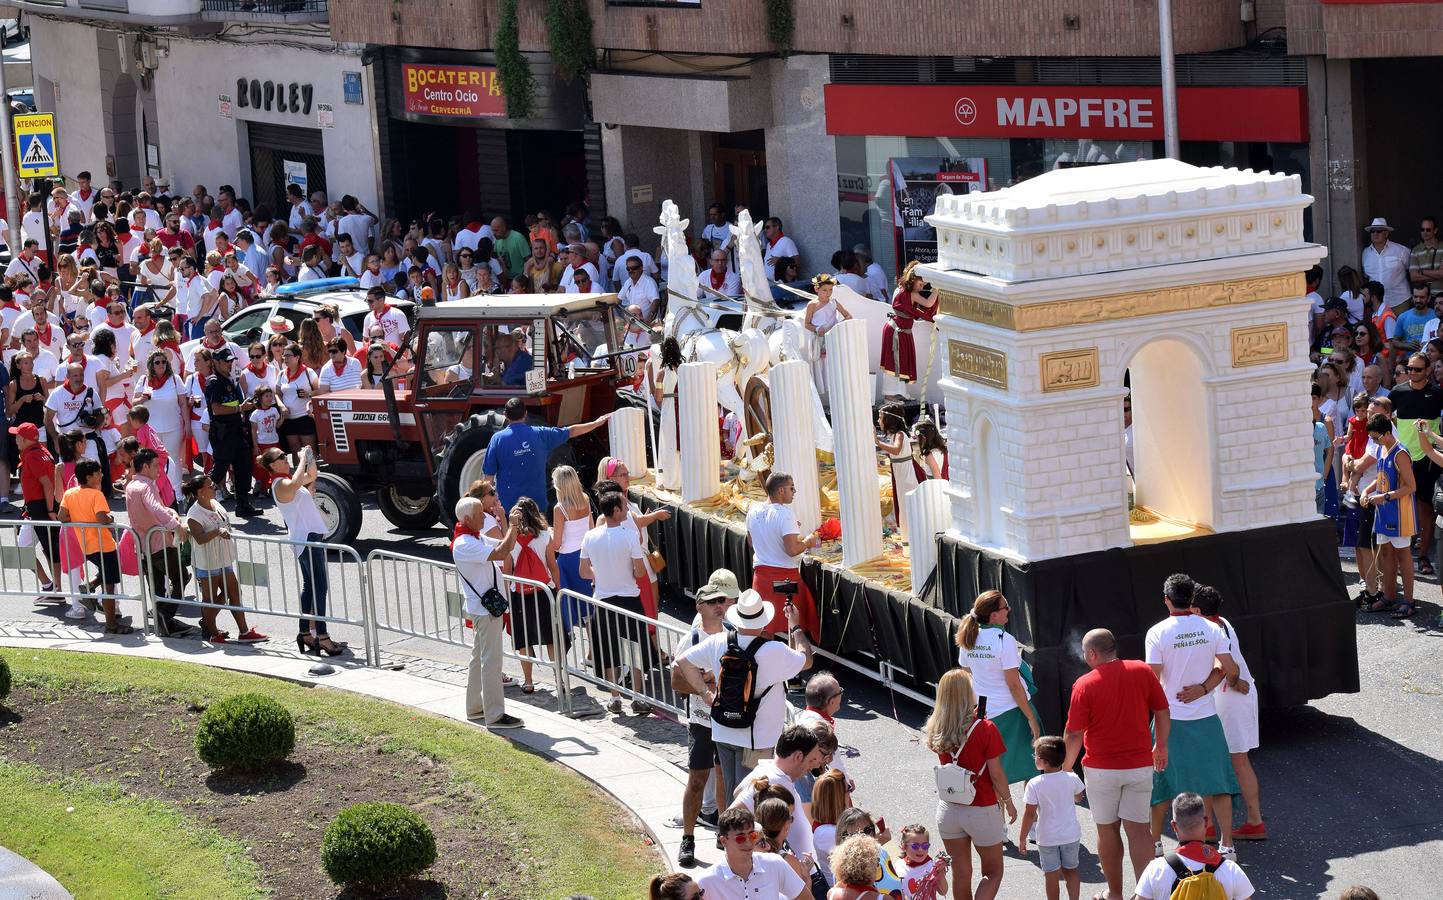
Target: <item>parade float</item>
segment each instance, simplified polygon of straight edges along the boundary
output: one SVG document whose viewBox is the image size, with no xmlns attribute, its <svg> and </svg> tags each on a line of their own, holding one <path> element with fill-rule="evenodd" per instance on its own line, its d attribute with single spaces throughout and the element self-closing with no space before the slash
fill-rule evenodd
<svg viewBox="0 0 1443 900">
<path fill-rule="evenodd" d="M 1307 197 L 1297 177 L 1154 161 L 1055 171 L 997 192 L 940 197 L 929 221 L 938 231 L 938 262 L 919 268 L 939 296 L 935 335 L 918 336 L 918 353 L 941 370 L 927 392 L 940 400 L 950 461 L 950 480 L 926 481 L 902 499 L 904 519 L 883 530 L 896 505 L 872 438 L 883 305 L 854 294 L 842 301 L 854 315 L 818 341 L 796 326 L 800 308 L 776 304 L 763 274 L 749 216 L 735 225 L 746 313 L 739 334 L 708 326 L 689 267 L 672 261 L 667 334 L 680 337 L 685 356 L 676 381 L 677 452 L 639 487 L 645 503 L 674 504 L 677 514 L 660 528 L 667 582 L 692 591 L 720 566 L 749 579 L 750 555 L 742 522 L 749 504 L 764 501 L 759 476 L 774 466 L 798 479 L 797 510 L 805 531 L 831 517 L 841 522 L 840 540 L 803 559 L 802 575 L 818 605 L 821 649 L 888 682 L 924 693 L 955 661 L 955 621 L 982 589 L 1001 588 L 1014 605 L 1011 627 L 1029 652 L 1039 688 L 1034 700 L 1051 730 L 1060 727 L 1069 686 L 1084 669 L 1075 645 L 1090 627 L 1112 628 L 1126 656 L 1140 656 L 1145 629 L 1164 614 L 1159 585 L 1174 570 L 1218 587 L 1252 661 L 1264 704 L 1289 705 L 1358 687 L 1352 606 L 1343 587 L 1332 524 L 1315 514 L 1308 357 L 1310 305 L 1301 275 L 1326 253 L 1302 237 Z M 745 423 L 734 460 L 719 459 L 717 402 Z M 683 222 L 669 203 L 660 229 L 669 252 L 684 252 Z M 1124 443 L 1123 399 L 1133 404 L 1131 466 Z"/>
</svg>

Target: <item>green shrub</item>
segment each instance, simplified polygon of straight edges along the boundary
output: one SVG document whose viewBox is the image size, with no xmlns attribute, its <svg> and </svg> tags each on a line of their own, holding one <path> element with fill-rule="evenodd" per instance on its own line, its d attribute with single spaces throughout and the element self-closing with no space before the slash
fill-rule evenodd
<svg viewBox="0 0 1443 900">
<path fill-rule="evenodd" d="M 268 696 L 255 693 L 233 695 L 213 704 L 202 714 L 195 740 L 196 749 L 200 758 L 211 768 L 254 771 L 284 760 L 295 746 L 295 731 L 292 716 L 286 708 Z"/>
<path fill-rule="evenodd" d="M 434 835 L 423 819 L 408 807 L 393 803 L 361 803 L 343 810 L 326 829 L 323 839 L 321 861 L 328 876 L 339 885 L 376 886 L 415 876 L 432 865 L 437 855 Z"/>
<path fill-rule="evenodd" d="M 12 677 L 10 667 L 7 660 L 3 657 L 0 657 L 0 702 L 3 702 L 9 695 L 12 685 Z"/>
</svg>

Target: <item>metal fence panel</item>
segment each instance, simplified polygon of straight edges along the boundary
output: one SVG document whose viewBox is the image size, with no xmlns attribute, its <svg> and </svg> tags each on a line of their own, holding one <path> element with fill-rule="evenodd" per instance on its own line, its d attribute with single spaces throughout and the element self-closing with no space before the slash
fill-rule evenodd
<svg viewBox="0 0 1443 900">
<path fill-rule="evenodd" d="M 558 595 L 562 604 L 574 604 L 584 625 L 578 632 L 578 638 L 568 649 L 564 662 L 568 676 L 589 682 L 613 693 L 666 710 L 680 717 L 685 715 L 685 698 L 671 688 L 669 668 L 676 655 L 683 650 L 688 628 L 652 619 L 638 612 L 595 600 L 570 590 L 561 590 Z"/>
<path fill-rule="evenodd" d="M 126 525 L 71 522 L 25 520 L 0 526 L 0 597 L 32 599 L 47 596 L 97 601 L 111 600 L 140 604 L 142 622 L 149 620 L 148 596 L 143 578 L 138 574 L 121 574 L 115 591 L 105 592 L 102 585 L 92 590 L 88 585 L 101 574 L 98 564 L 82 552 L 88 539 L 103 547 L 106 539 L 101 534 L 108 535 L 118 550 L 128 533 L 132 542 L 137 537 Z M 43 591 L 38 569 L 42 565 L 52 581 L 53 590 Z M 118 606 L 118 613 L 123 616 L 125 611 Z"/>
</svg>

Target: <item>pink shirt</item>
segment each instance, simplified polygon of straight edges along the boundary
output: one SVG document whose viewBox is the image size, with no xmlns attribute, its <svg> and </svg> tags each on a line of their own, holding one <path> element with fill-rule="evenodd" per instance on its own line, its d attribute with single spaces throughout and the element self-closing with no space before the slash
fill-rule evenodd
<svg viewBox="0 0 1443 900">
<path fill-rule="evenodd" d="M 131 525 L 139 535 L 145 536 L 150 529 L 160 525 L 166 532 L 154 534 L 150 540 L 148 552 L 153 553 L 174 544 L 175 530 L 180 526 L 180 519 L 177 513 L 163 502 L 155 481 L 137 474 L 128 483 L 125 490 L 126 506 Z"/>
</svg>

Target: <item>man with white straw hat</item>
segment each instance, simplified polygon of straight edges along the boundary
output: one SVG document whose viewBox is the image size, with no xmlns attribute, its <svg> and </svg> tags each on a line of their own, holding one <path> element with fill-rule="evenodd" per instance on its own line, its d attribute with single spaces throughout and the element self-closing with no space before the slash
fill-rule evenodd
<svg viewBox="0 0 1443 900">
<path fill-rule="evenodd" d="M 1381 283 L 1385 289 L 1385 304 L 1392 309 L 1408 303 L 1410 291 L 1409 269 L 1412 256 L 1406 247 L 1390 240 L 1392 229 L 1385 218 L 1377 217 L 1372 220 L 1365 230 L 1370 234 L 1371 244 L 1363 249 L 1361 256 L 1361 265 L 1367 278 Z"/>
<path fill-rule="evenodd" d="M 730 607 L 723 618 L 737 630 L 714 634 L 683 650 L 676 658 L 676 664 L 692 693 L 712 710 L 712 734 L 725 785 L 733 788 L 762 759 L 769 758 L 786 722 L 785 683 L 811 664 L 811 644 L 798 626 L 799 612 L 788 602 L 784 611 L 790 627 L 787 641 L 767 637 L 763 631 L 776 612 L 773 604 L 752 589 L 741 592 L 735 605 Z M 712 676 L 715 687 L 706 684 L 707 673 Z"/>
</svg>

